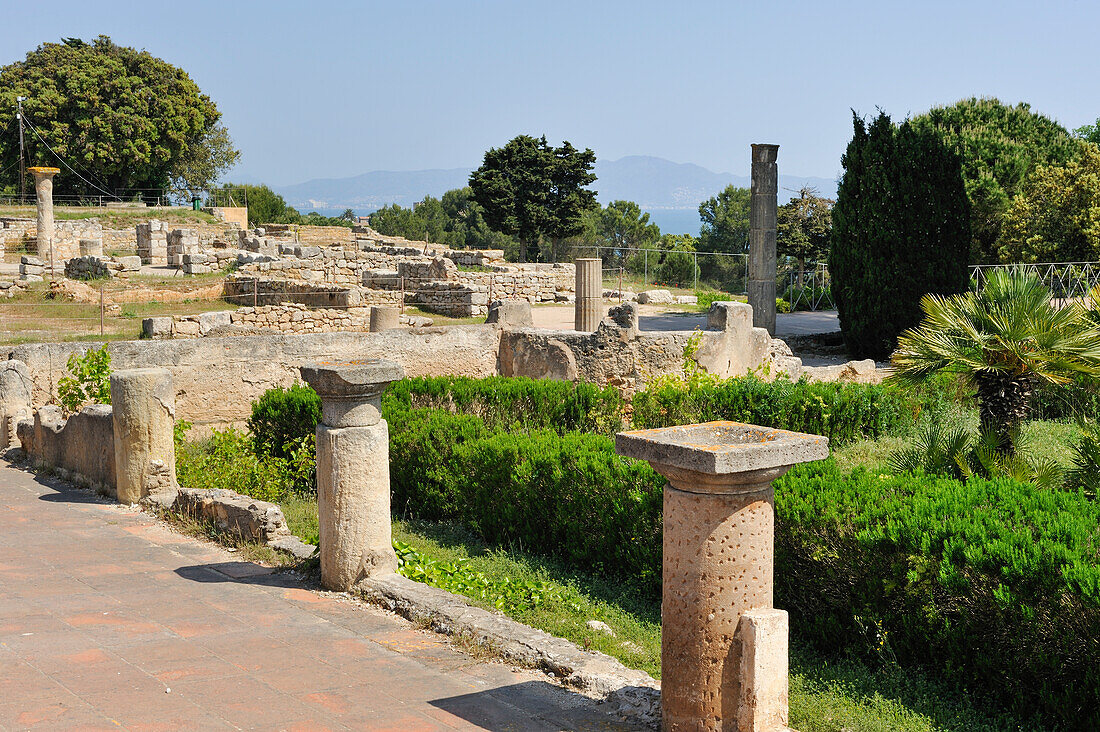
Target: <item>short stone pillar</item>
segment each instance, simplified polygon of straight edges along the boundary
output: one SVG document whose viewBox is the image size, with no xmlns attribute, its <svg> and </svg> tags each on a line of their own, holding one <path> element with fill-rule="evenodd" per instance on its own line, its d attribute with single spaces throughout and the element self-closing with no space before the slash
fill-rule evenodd
<svg viewBox="0 0 1100 732">
<path fill-rule="evenodd" d="M 52 192 L 53 188 L 52 181 L 54 175 L 60 173 L 60 168 L 36 166 L 27 168 L 34 175 L 36 192 L 37 218 L 37 248 L 38 258 L 50 262 L 54 232 L 54 216 Z"/>
<path fill-rule="evenodd" d="M 115 454 L 117 499 L 120 503 L 131 504 L 147 499 L 163 504 L 170 504 L 178 489 L 176 481 L 174 445 L 174 388 L 170 371 L 162 368 L 141 368 L 113 372 L 110 377 L 110 385 Z"/>
<path fill-rule="evenodd" d="M 602 260 L 597 258 L 577 258 L 575 262 L 576 268 L 575 291 L 575 330 L 583 332 L 594 332 L 602 318 Z"/>
<path fill-rule="evenodd" d="M 390 306 L 372 306 L 370 314 L 370 332 L 378 332 L 399 327 L 400 323 L 399 319 L 400 315 L 398 308 Z"/>
<path fill-rule="evenodd" d="M 662 709 L 664 730 L 737 730 L 741 732 L 775 732 L 786 728 L 786 664 L 772 663 L 776 648 L 786 647 L 786 623 L 771 616 L 742 622 L 746 612 L 773 608 L 774 500 L 771 482 L 797 463 L 822 459 L 828 456 L 828 438 L 730 422 L 710 423 L 618 433 L 615 450 L 624 457 L 646 460 L 670 482 L 664 488 L 663 513 L 662 660 Z M 776 698 L 760 699 L 759 694 L 770 694 Z"/>
<path fill-rule="evenodd" d="M 769 144 L 752 144 L 749 250 L 747 291 L 749 304 L 753 310 L 753 326 L 764 328 L 774 337 L 776 324 L 776 302 L 777 251 L 776 246 L 778 174 L 776 161 L 779 145 Z"/>
<path fill-rule="evenodd" d="M 316 432 L 317 476 L 321 578 L 323 586 L 331 590 L 346 591 L 363 579 L 396 571 L 397 561 L 392 545 L 388 443 L 388 425 L 381 417 L 380 396 L 389 383 L 403 377 L 403 368 L 395 362 L 371 360 L 341 363 L 310 364 L 301 368 L 302 377 L 322 398 L 322 418 Z"/>
<path fill-rule="evenodd" d="M 82 257 L 88 256 L 103 257 L 103 247 L 101 239 L 79 239 L 79 255 Z"/>
</svg>

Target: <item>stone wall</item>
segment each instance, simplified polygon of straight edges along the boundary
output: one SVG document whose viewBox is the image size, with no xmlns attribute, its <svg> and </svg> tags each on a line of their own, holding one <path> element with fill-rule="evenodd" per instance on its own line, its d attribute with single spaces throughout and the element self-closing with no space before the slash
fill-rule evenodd
<svg viewBox="0 0 1100 732">
<path fill-rule="evenodd" d="M 234 304 L 255 306 L 294 303 L 315 307 L 332 308 L 344 308 L 368 305 L 400 305 L 403 300 L 399 290 L 377 290 L 352 286 L 348 287 L 275 279 L 259 278 L 254 276 L 232 274 L 224 282 L 223 300 Z"/>
<path fill-rule="evenodd" d="M 19 422 L 17 433 L 22 447 L 33 461 L 62 471 L 63 477 L 114 496 L 116 485 L 113 418 L 111 405 L 96 405 L 87 406 L 66 420 L 58 406 L 43 406 L 34 413 L 33 419 Z"/>
<path fill-rule="evenodd" d="M 232 225 L 241 230 L 248 229 L 248 211 L 247 207 L 211 207 L 202 209 L 203 211 L 209 213 L 221 222 Z"/>
<path fill-rule="evenodd" d="M 140 270 L 141 262 L 137 255 L 118 257 L 86 256 L 74 257 L 65 263 L 65 276 L 71 279 L 80 280 L 90 280 L 115 277 L 124 277 Z"/>
<path fill-rule="evenodd" d="M 410 330 L 399 329 L 375 333 L 355 332 L 218 337 L 165 340 L 115 341 L 108 345 L 113 370 L 161 366 L 170 370 L 176 390 L 176 416 L 199 425 L 240 424 L 249 417 L 251 402 L 272 386 L 289 386 L 299 379 L 299 367 L 310 362 L 330 360 L 335 356 L 349 360 L 383 358 L 400 363 L 409 377 L 447 374 L 483 377 L 497 374 L 499 331 L 495 327 L 474 325 Z M 65 365 L 69 356 L 103 344 L 95 343 L 26 344 L 0 348 L 0 358 L 16 358 L 27 364 L 33 384 L 32 400 L 35 405 L 46 404 L 56 392 L 57 379 L 67 374 Z"/>
<path fill-rule="evenodd" d="M 307 245 L 328 246 L 350 244 L 354 243 L 356 237 L 350 227 L 335 226 L 321 226 L 290 224 L 262 224 L 261 227 L 264 231 L 266 236 L 284 240 L 290 240 Z"/>
<path fill-rule="evenodd" d="M 282 304 L 256 307 L 244 307 L 234 311 L 218 311 L 185 316 L 166 316 L 143 319 L 143 337 L 151 339 L 187 338 L 270 332 L 293 333 L 316 333 L 354 331 L 365 332 L 370 331 L 371 307 L 367 306 L 342 309 L 328 308 L 312 309 L 300 304 Z M 401 326 L 426 327 L 433 325 L 428 318 L 400 315 L 398 321 Z"/>
</svg>

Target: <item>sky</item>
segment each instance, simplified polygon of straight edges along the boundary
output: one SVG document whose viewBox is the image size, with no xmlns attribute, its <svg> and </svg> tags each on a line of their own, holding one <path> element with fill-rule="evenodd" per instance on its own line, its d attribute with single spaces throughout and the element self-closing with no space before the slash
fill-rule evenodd
<svg viewBox="0 0 1100 732">
<path fill-rule="evenodd" d="M 477 167 L 485 151 L 523 133 L 592 148 L 600 158 L 649 155 L 747 176 L 752 142 L 780 143 L 779 164 L 783 174 L 836 178 L 851 131 L 851 110 L 867 116 L 881 109 L 898 119 L 970 96 L 995 96 L 1008 103 L 1024 102 L 1071 129 L 1100 118 L 1100 78 L 1095 69 L 1096 29 L 1100 27 L 1100 2 L 937 2 L 785 2 L 774 0 L 709 2 L 493 1 L 420 2 L 190 0 L 180 3 L 51 0 L 47 3 L 0 0 L 0 66 L 19 60 L 42 42 L 109 35 L 116 43 L 142 48 L 184 69 L 217 104 L 242 157 L 226 180 L 282 185 L 380 170 Z"/>
</svg>

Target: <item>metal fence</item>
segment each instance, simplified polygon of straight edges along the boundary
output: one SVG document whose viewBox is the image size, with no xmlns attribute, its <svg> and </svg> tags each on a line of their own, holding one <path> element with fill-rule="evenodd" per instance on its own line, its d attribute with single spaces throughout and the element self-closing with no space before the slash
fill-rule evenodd
<svg viewBox="0 0 1100 732">
<path fill-rule="evenodd" d="M 734 294 L 745 294 L 747 290 L 747 255 L 676 250 L 621 247 L 589 247 L 577 250 L 576 256 L 600 258 L 602 263 L 604 289 L 622 291 L 640 291 L 645 289 L 662 288 L 688 290 L 712 289 Z"/>
<path fill-rule="evenodd" d="M 1100 262 L 1067 262 L 1057 263 L 978 265 L 971 266 L 971 287 L 979 292 L 993 272 L 1008 272 L 1016 274 L 1029 274 L 1039 279 L 1050 291 L 1055 300 L 1068 300 L 1088 297 L 1092 290 L 1100 285 Z"/>
<path fill-rule="evenodd" d="M 247 206 L 247 188 L 225 188 L 192 191 L 188 190 L 155 188 L 157 189 L 115 189 L 113 194 L 95 195 L 73 195 L 55 192 L 52 197 L 55 207 L 79 207 L 83 209 L 115 210 L 129 206 L 142 207 L 169 207 L 190 206 L 194 198 L 198 198 L 202 206 Z M 0 205 L 35 207 L 37 200 L 34 192 L 21 195 L 0 195 Z"/>
</svg>

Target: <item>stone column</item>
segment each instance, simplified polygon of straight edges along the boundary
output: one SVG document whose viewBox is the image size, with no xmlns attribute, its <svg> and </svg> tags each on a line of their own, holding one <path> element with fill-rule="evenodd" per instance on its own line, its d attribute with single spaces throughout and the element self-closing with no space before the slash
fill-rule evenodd
<svg viewBox="0 0 1100 732">
<path fill-rule="evenodd" d="M 300 368 L 303 379 L 321 395 L 323 416 L 316 432 L 317 475 L 321 577 L 323 586 L 331 590 L 346 591 L 365 578 L 395 571 L 397 562 L 392 546 L 388 444 L 388 424 L 381 418 L 380 397 L 387 384 L 403 377 L 403 367 L 390 361 L 370 360 L 342 363 L 313 364 Z"/>
<path fill-rule="evenodd" d="M 748 303 L 753 307 L 753 326 L 765 328 L 774 336 L 776 320 L 775 300 L 776 296 L 776 261 L 777 195 L 778 187 L 777 154 L 779 146 L 770 144 L 752 144 L 750 227 L 748 271 Z"/>
<path fill-rule="evenodd" d="M 61 173 L 59 168 L 35 166 L 27 169 L 34 175 L 37 200 L 37 252 L 40 259 L 50 262 L 51 267 L 55 264 L 51 259 L 52 244 L 54 233 L 54 217 L 52 192 L 53 188 L 52 181 L 54 175 Z"/>
<path fill-rule="evenodd" d="M 575 260 L 576 269 L 575 292 L 575 330 L 583 332 L 594 332 L 598 326 L 602 316 L 602 260 L 598 258 L 580 258 Z"/>
<path fill-rule="evenodd" d="M 774 505 L 772 481 L 786 472 L 792 464 L 827 458 L 828 438 L 731 422 L 713 423 L 619 433 L 615 449 L 623 456 L 646 460 L 669 481 L 664 490 L 663 517 L 662 656 L 662 710 L 664 730 L 737 730 L 741 732 L 773 732 L 786 728 L 785 677 L 786 665 L 756 660 L 787 643 L 771 637 L 787 626 L 773 621 L 750 623 L 751 631 L 745 634 L 741 617 L 750 610 L 772 608 L 774 545 Z M 746 689 L 781 697 L 768 700 L 749 699 L 744 710 L 742 697 Z M 743 680 L 743 667 L 752 673 Z"/>
<path fill-rule="evenodd" d="M 399 327 L 399 312 L 398 308 L 389 306 L 372 306 L 370 314 L 370 332 L 378 332 Z"/>
<path fill-rule="evenodd" d="M 178 487 L 176 483 L 174 445 L 174 389 L 170 371 L 162 368 L 141 368 L 114 372 L 110 378 L 112 417 L 114 431 L 117 501 L 130 505 L 148 498 L 162 504 L 171 502 Z"/>
</svg>

